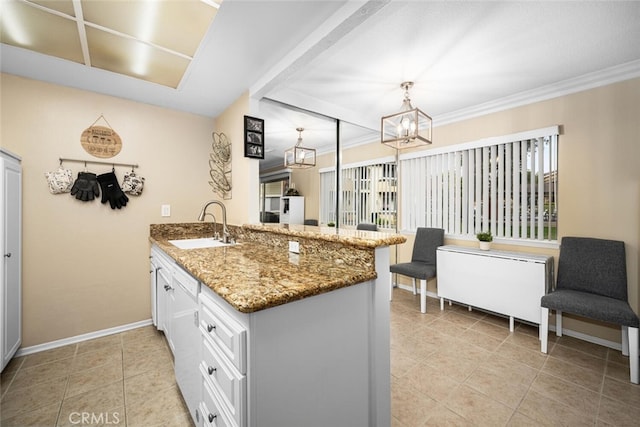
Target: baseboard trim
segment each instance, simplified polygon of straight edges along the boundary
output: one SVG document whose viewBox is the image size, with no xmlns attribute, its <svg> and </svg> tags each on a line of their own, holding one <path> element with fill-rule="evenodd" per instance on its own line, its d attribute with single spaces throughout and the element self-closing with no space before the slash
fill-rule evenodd
<svg viewBox="0 0 640 427">
<path fill-rule="evenodd" d="M 563 335 L 569 336 L 574 338 L 620 351 L 622 350 L 621 343 L 614 342 L 569 329 L 563 328 Z M 396 285 L 401 289 L 412 292 L 413 288 L 409 285 L 400 284 Z M 427 290 L 427 296 L 433 298 L 439 299 L 436 293 Z M 555 325 L 550 322 L 549 325 L 549 331 L 555 332 Z M 474 307 L 474 310 L 482 311 L 486 311 L 479 308 Z M 420 293 L 419 286 L 416 292 Z M 456 304 L 465 305 L 461 303 Z"/>
<path fill-rule="evenodd" d="M 14 357 L 23 356 L 48 350 L 60 347 L 106 336 L 146 326 L 153 324 L 151 319 L 141 321 L 115 327 L 79 335 L 45 343 L 18 349 Z"/>
</svg>

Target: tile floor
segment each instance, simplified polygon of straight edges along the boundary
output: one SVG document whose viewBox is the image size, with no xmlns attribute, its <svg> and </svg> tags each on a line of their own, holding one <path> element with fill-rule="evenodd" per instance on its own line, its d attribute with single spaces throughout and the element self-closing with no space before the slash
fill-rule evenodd
<svg viewBox="0 0 640 427">
<path fill-rule="evenodd" d="M 391 308 L 392 427 L 408 427 L 437 425 L 460 426 L 532 426 L 551 425 L 574 426 L 640 426 L 640 387 L 629 382 L 628 360 L 620 352 L 565 336 L 557 339 L 554 332 L 549 335 L 549 355 L 541 354 L 537 328 L 516 322 L 514 334 L 509 332 L 508 319 L 476 311 L 469 312 L 467 307 L 445 304 L 445 311 L 440 311 L 438 299 L 428 298 L 427 314 L 419 313 L 419 297 L 405 290 L 395 289 Z"/>
<path fill-rule="evenodd" d="M 573 426 L 636 426 L 640 417 L 640 387 L 628 382 L 628 360 L 615 351 L 568 337 L 558 339 L 551 333 L 549 355 L 540 354 L 536 328 L 518 323 L 514 334 L 508 331 L 508 320 L 455 305 L 447 306 L 442 313 L 437 300 L 428 298 L 428 314 L 419 313 L 419 298 L 404 290 L 395 289 L 392 305 L 391 340 L 392 427 L 406 427 L 435 425 L 520 426 L 558 425 Z M 174 379 L 172 359 L 162 335 L 151 326 L 14 359 L 1 374 L 1 426 L 108 426 L 149 427 L 153 426 L 184 427 L 191 423 Z"/>
</svg>

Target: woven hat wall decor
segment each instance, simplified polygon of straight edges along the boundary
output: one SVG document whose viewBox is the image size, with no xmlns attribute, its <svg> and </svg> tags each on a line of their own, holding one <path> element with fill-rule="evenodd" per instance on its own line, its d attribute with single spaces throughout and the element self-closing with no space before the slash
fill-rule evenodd
<svg viewBox="0 0 640 427">
<path fill-rule="evenodd" d="M 85 151 L 94 157 L 103 158 L 111 158 L 118 154 L 122 148 L 122 141 L 120 137 L 109 124 L 104 116 L 100 114 L 100 117 L 89 127 L 82 132 L 81 139 L 81 144 Z M 107 127 L 97 125 L 95 124 L 102 119 L 107 125 Z"/>
</svg>

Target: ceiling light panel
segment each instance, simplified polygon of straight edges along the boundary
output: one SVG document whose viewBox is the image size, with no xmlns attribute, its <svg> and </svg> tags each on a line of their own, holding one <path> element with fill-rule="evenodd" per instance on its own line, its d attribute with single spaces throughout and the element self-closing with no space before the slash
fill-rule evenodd
<svg viewBox="0 0 640 427">
<path fill-rule="evenodd" d="M 201 41 L 215 16 L 217 9 L 199 1 L 190 0 L 172 1 L 106 1 L 85 0 L 81 2 L 85 22 L 114 30 L 190 57 L 194 55 Z"/>
<path fill-rule="evenodd" d="M 75 13 L 72 0 L 29 0 L 30 2 L 52 10 L 54 10 L 70 16 L 75 17 Z"/>
<path fill-rule="evenodd" d="M 83 57 L 76 22 L 72 19 L 52 14 L 23 2 L 9 1 L 3 3 L 0 18 L 1 29 L 0 42 L 7 44 L 35 51 L 40 53 L 65 59 L 83 64 Z"/>
<path fill-rule="evenodd" d="M 184 57 L 180 57 L 131 38 L 123 37 L 93 28 L 87 27 L 86 32 L 92 66 L 102 69 L 142 79 L 174 88 L 177 87 L 190 61 Z"/>
</svg>

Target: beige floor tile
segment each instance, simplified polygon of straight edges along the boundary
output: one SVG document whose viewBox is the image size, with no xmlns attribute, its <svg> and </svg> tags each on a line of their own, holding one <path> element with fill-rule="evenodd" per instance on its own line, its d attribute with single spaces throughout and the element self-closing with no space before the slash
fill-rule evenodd
<svg viewBox="0 0 640 427">
<path fill-rule="evenodd" d="M 594 424 L 595 417 L 581 412 L 564 404 L 537 392 L 530 390 L 518 408 L 517 413 L 523 415 L 536 421 L 539 425 L 554 426 L 558 425 L 563 426 L 589 426 Z"/>
<path fill-rule="evenodd" d="M 600 405 L 598 413 L 598 420 L 612 425 L 623 426 L 637 426 L 640 419 L 640 404 L 628 405 L 620 401 L 603 396 Z"/>
<path fill-rule="evenodd" d="M 620 401 L 630 406 L 640 408 L 640 385 L 634 385 L 627 380 L 626 382 L 619 381 L 611 378 L 606 377 L 604 380 L 604 384 L 602 394 L 612 399 Z"/>
<path fill-rule="evenodd" d="M 55 427 L 61 403 L 61 401 L 56 403 L 36 409 L 32 411 L 23 413 L 14 417 L 8 419 L 2 420 L 1 425 L 5 427 Z"/>
<path fill-rule="evenodd" d="M 516 411 L 512 416 L 507 425 L 511 427 L 540 427 L 541 423 L 530 418 Z"/>
<path fill-rule="evenodd" d="M 587 353 L 564 346 L 556 344 L 549 353 L 550 356 L 560 359 L 597 372 L 604 373 L 606 364 L 606 360 L 603 358 L 593 356 Z"/>
<path fill-rule="evenodd" d="M 33 411 L 37 409 L 55 404 L 61 402 L 63 397 L 67 382 L 67 378 L 56 378 L 28 386 L 17 388 L 11 387 L 5 394 L 0 405 L 2 410 L 1 415 L 2 419 L 11 418 L 15 416 Z"/>
<path fill-rule="evenodd" d="M 170 351 L 158 351 L 160 352 L 136 354 L 125 358 L 123 363 L 125 379 L 145 372 L 158 370 L 168 366 L 173 368 L 173 360 L 169 352 Z"/>
<path fill-rule="evenodd" d="M 547 357 L 547 355 L 538 351 L 530 350 L 526 348 L 512 344 L 508 342 L 505 342 L 495 351 L 502 356 L 518 361 L 531 367 L 539 370 L 543 365 Z"/>
<path fill-rule="evenodd" d="M 10 386 L 13 389 L 24 387 L 29 387 L 42 382 L 47 382 L 53 379 L 67 379 L 73 359 L 72 357 L 67 359 L 61 359 L 47 363 L 43 363 L 39 365 L 26 368 L 20 368 L 17 372 Z"/>
<path fill-rule="evenodd" d="M 398 419 L 404 425 L 408 427 L 417 426 L 422 426 L 427 419 L 431 410 L 436 406 L 436 401 L 426 395 L 415 389 L 409 384 L 400 380 L 394 380 L 391 385 L 392 393 L 396 398 L 392 400 L 391 407 L 392 416 Z"/>
<path fill-rule="evenodd" d="M 177 386 L 173 386 L 162 390 L 157 393 L 148 396 L 142 401 L 137 401 L 131 404 L 127 403 L 126 409 L 127 415 L 127 427 L 142 427 L 160 425 L 168 420 L 173 418 L 178 414 L 182 412 L 188 412 L 183 402 Z"/>
<path fill-rule="evenodd" d="M 600 398 L 599 394 L 567 381 L 544 373 L 540 373 L 531 386 L 531 390 L 542 394 L 550 398 L 562 403 L 587 416 L 595 419 L 598 405 Z"/>
<path fill-rule="evenodd" d="M 609 348 L 608 350 L 607 348 L 607 360 L 611 362 L 624 365 L 628 367 L 629 365 L 629 356 L 627 356 L 623 355 L 621 351 L 619 350 Z"/>
<path fill-rule="evenodd" d="M 419 360 L 411 354 L 405 352 L 401 350 L 394 350 L 392 349 L 390 358 L 391 364 L 391 374 L 397 377 L 401 376 L 412 370 L 419 364 Z"/>
<path fill-rule="evenodd" d="M 138 340 L 143 339 L 148 337 L 163 336 L 162 332 L 157 330 L 156 326 L 150 325 L 145 326 L 137 328 L 126 331 L 121 333 L 122 342 L 124 346 L 129 342 Z"/>
<path fill-rule="evenodd" d="M 449 321 L 446 319 L 446 315 L 433 321 L 430 325 L 432 328 L 440 332 L 453 337 L 459 337 L 469 328 Z"/>
<path fill-rule="evenodd" d="M 479 368 L 490 371 L 496 375 L 502 376 L 506 378 L 513 384 L 529 388 L 538 374 L 539 370 L 538 370 L 518 361 L 504 356 L 500 353 L 496 352 L 489 358 L 479 365 Z"/>
<path fill-rule="evenodd" d="M 87 341 L 82 342 L 78 344 L 77 354 L 88 352 L 92 352 L 100 350 L 104 350 L 115 347 L 122 347 L 122 339 L 120 334 L 115 334 L 107 336 Z"/>
<path fill-rule="evenodd" d="M 64 399 L 58 421 L 58 427 L 63 427 L 78 426 L 77 420 L 78 414 L 88 413 L 93 414 L 96 419 L 121 418 L 124 405 L 124 388 L 123 381 L 121 380 L 100 388 Z"/>
<path fill-rule="evenodd" d="M 470 328 L 474 324 L 480 320 L 473 316 L 470 311 L 467 316 L 467 312 L 450 312 L 441 317 L 442 319 L 455 324 L 466 329 Z"/>
<path fill-rule="evenodd" d="M 451 427 L 465 427 L 474 425 L 471 421 L 467 420 L 449 409 L 443 404 L 438 404 L 434 409 L 430 411 L 428 421 L 423 425 L 426 427 L 444 426 Z"/>
<path fill-rule="evenodd" d="M 508 373 L 497 373 L 484 368 L 480 368 L 475 370 L 465 382 L 464 384 L 494 400 L 503 404 L 513 409 L 517 408 L 529 389 L 529 385 L 520 384 L 512 382 Z"/>
<path fill-rule="evenodd" d="M 491 426 L 503 426 L 507 424 L 511 417 L 514 411 L 507 406 L 490 398 L 483 394 L 463 384 L 456 391 L 449 396 L 444 403 L 446 407 L 476 425 Z"/>
<path fill-rule="evenodd" d="M 447 351 L 440 351 L 431 355 L 429 358 L 425 359 L 426 364 L 439 372 L 451 378 L 457 382 L 463 382 L 477 367 L 479 362 L 465 356 L 461 355 L 457 357 L 452 357 L 451 352 Z"/>
<path fill-rule="evenodd" d="M 149 396 L 156 394 L 165 389 L 175 386 L 176 382 L 174 372 L 171 366 L 166 366 L 131 377 L 125 378 L 125 398 L 127 406 L 134 405 L 139 401 L 143 401 Z"/>
<path fill-rule="evenodd" d="M 433 367 L 423 363 L 399 379 L 398 381 L 405 383 L 412 388 L 429 397 L 436 401 L 440 401 L 444 400 L 458 387 L 460 383 L 450 376 Z M 397 395 L 393 395 L 394 400 Z"/>
<path fill-rule="evenodd" d="M 611 361 L 607 361 L 605 371 L 605 375 L 612 378 L 616 379 L 620 381 L 626 382 L 630 381 L 630 370 L 628 364 L 621 364 L 615 363 Z"/>
<path fill-rule="evenodd" d="M 123 368 L 121 360 L 116 360 L 97 367 L 76 372 L 70 375 L 65 397 L 66 398 L 80 394 L 123 380 Z"/>
<path fill-rule="evenodd" d="M 465 331 L 460 337 L 460 339 L 473 344 L 486 350 L 493 352 L 502 344 L 504 340 L 493 337 L 477 331 L 471 328 Z"/>
<path fill-rule="evenodd" d="M 45 363 L 49 363 L 61 359 L 66 359 L 75 356 L 77 344 L 72 344 L 28 355 L 24 357 L 24 361 L 22 368 L 31 367 Z"/>
<path fill-rule="evenodd" d="M 73 373 L 95 368 L 109 364 L 116 363 L 122 363 L 122 349 L 116 346 L 109 346 L 102 349 L 88 352 L 78 353 L 75 358 L 71 371 Z"/>
<path fill-rule="evenodd" d="M 540 341 L 537 335 L 531 335 L 519 332 L 516 331 L 508 336 L 505 341 L 509 343 L 524 347 L 532 351 L 540 351 L 541 349 Z"/>
<path fill-rule="evenodd" d="M 603 373 L 591 370 L 565 361 L 554 357 L 548 357 L 542 369 L 542 372 L 552 375 L 599 393 L 602 387 L 604 377 Z"/>
<path fill-rule="evenodd" d="M 124 344 L 123 353 L 125 359 L 142 355 L 150 354 L 167 351 L 168 349 L 164 335 L 157 336 L 149 336 L 133 341 L 128 342 Z"/>
<path fill-rule="evenodd" d="M 510 334 L 508 327 L 503 327 L 487 321 L 486 319 L 483 319 L 474 324 L 470 328 L 470 330 L 479 332 L 492 337 L 496 339 L 505 340 Z"/>
<path fill-rule="evenodd" d="M 603 346 L 569 336 L 565 335 L 557 338 L 556 343 L 561 346 L 585 353 L 591 356 L 600 358 L 605 359 L 607 355 L 608 349 Z"/>
</svg>

